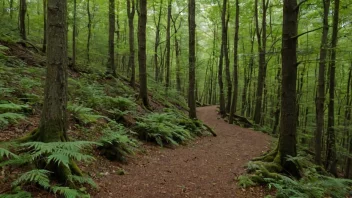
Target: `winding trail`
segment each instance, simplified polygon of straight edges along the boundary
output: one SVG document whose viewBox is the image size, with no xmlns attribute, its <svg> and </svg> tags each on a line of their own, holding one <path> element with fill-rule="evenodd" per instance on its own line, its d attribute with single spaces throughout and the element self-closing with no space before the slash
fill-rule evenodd
<svg viewBox="0 0 352 198">
<path fill-rule="evenodd" d="M 197 109 L 197 117 L 214 129 L 219 137 L 207 137 L 199 138 L 187 145 L 178 147 L 175 149 L 167 149 L 153 148 L 146 154 L 142 155 L 127 165 L 123 165 L 123 169 L 127 171 L 126 175 L 120 176 L 116 174 L 109 174 L 99 181 L 100 192 L 93 197 L 102 198 L 118 198 L 122 197 L 131 198 L 167 198 L 172 197 L 183 198 L 187 197 L 198 198 L 216 197 L 216 198 L 239 197 L 246 197 L 251 198 L 264 197 L 263 188 L 259 187 L 245 190 L 238 188 L 234 179 L 245 171 L 243 167 L 250 159 L 261 154 L 269 149 L 270 137 L 261 133 L 231 125 L 220 119 L 215 106 L 203 107 Z"/>
</svg>

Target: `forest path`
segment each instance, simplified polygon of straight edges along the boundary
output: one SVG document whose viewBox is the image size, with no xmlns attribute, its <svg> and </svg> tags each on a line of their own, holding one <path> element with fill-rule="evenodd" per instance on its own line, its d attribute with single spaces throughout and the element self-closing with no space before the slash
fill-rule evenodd
<svg viewBox="0 0 352 198">
<path fill-rule="evenodd" d="M 93 197 L 102 198 L 114 197 L 139 198 L 166 198 L 177 197 L 181 198 L 190 197 L 194 198 L 207 197 L 225 198 L 230 197 L 246 197 L 250 198 L 264 197 L 265 193 L 263 188 L 259 187 L 243 190 L 237 186 L 234 179 L 245 171 L 243 167 L 250 159 L 269 149 L 270 137 L 262 133 L 239 127 L 240 126 L 230 125 L 221 119 L 217 113 L 215 105 L 207 107 L 202 107 L 197 109 L 198 118 L 214 129 L 218 136 L 213 138 L 212 136 L 199 138 L 185 146 L 180 146 L 175 149 L 153 149 L 127 165 L 123 165 L 123 169 L 128 173 L 125 175 L 110 174 L 106 176 L 98 183 L 100 187 L 100 192 Z"/>
</svg>

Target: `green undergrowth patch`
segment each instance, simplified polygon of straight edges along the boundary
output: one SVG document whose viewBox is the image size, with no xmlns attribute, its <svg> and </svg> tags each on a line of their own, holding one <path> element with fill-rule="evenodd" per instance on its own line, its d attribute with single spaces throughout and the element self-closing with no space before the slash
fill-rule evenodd
<svg viewBox="0 0 352 198">
<path fill-rule="evenodd" d="M 351 190 L 352 180 L 336 178 L 330 175 L 321 167 L 314 164 L 312 159 L 308 157 L 303 157 L 303 154 L 298 156 L 287 159 L 294 162 L 301 171 L 302 178 L 298 180 L 286 175 L 279 173 L 280 172 L 273 167 L 268 166 L 268 163 L 257 161 L 250 161 L 247 165 L 247 174 L 237 177 L 238 185 L 244 188 L 259 185 L 266 185 L 270 189 L 275 189 L 277 198 L 290 198 L 294 197 L 305 198 L 312 198 L 331 197 L 335 198 L 346 197 Z"/>
<path fill-rule="evenodd" d="M 103 135 L 99 141 L 101 145 L 98 148 L 103 156 L 104 155 L 107 159 L 115 161 L 125 162 L 127 161 L 126 157 L 134 155 L 137 150 L 139 146 L 139 142 L 132 137 L 136 134 L 135 133 L 122 125 L 112 121 L 107 126 L 103 131 Z"/>
<path fill-rule="evenodd" d="M 84 152 L 84 148 L 89 148 L 93 146 L 99 144 L 94 142 L 80 141 L 74 142 L 53 142 L 49 143 L 37 142 L 29 142 L 21 144 L 2 144 L 0 148 L 0 167 L 3 171 L 4 180 L 11 182 L 11 186 L 12 190 L 6 194 L 0 195 L 0 197 L 31 197 L 30 193 L 25 190 L 34 185 L 42 188 L 55 194 L 61 195 L 68 198 L 75 197 L 87 197 L 89 196 L 85 191 L 86 187 L 97 188 L 97 186 L 90 177 L 79 174 L 72 175 L 74 174 L 67 175 L 66 180 L 59 183 L 53 179 L 54 173 L 47 168 L 54 165 L 61 167 L 73 168 L 72 161 L 81 161 L 87 163 L 93 161 L 94 157 Z M 28 170 L 27 172 L 21 173 L 14 170 L 20 168 Z M 44 169 L 36 168 L 38 167 L 43 167 Z M 64 186 L 69 184 L 69 186 Z"/>
<path fill-rule="evenodd" d="M 156 142 L 159 146 L 170 145 L 178 145 L 186 142 L 193 139 L 196 135 L 202 135 L 204 129 L 202 124 L 198 121 L 194 121 L 188 118 L 183 114 L 175 110 L 165 109 L 165 112 L 161 113 L 151 113 L 139 118 L 136 124 L 135 129 L 137 131 L 139 138 L 148 141 Z"/>
</svg>

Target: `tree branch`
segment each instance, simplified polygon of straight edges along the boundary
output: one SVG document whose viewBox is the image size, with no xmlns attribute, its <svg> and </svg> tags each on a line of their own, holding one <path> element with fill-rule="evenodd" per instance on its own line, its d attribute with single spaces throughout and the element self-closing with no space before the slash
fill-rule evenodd
<svg viewBox="0 0 352 198">
<path fill-rule="evenodd" d="M 300 6 L 308 1 L 309 0 L 302 0 L 295 8 L 294 10 L 297 11 L 300 7 Z"/>
<path fill-rule="evenodd" d="M 321 27 L 314 29 L 300 34 L 295 36 L 291 37 L 291 39 L 295 39 L 299 38 L 299 37 L 312 32 L 322 29 L 324 27 Z"/>
</svg>

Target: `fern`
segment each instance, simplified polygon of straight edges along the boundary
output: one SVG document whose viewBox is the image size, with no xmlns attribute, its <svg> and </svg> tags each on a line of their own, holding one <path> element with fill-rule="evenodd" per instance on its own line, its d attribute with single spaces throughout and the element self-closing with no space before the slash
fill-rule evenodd
<svg viewBox="0 0 352 198">
<path fill-rule="evenodd" d="M 18 155 L 15 154 L 6 149 L 2 148 L 0 148 L 0 159 L 3 157 L 10 158 L 10 157 L 14 158 L 18 158 Z"/>
<path fill-rule="evenodd" d="M 108 127 L 107 128 L 103 130 L 103 135 L 104 134 L 100 140 L 102 146 L 98 147 L 106 157 L 111 160 L 125 161 L 125 157 L 134 154 L 136 149 L 138 146 L 137 141 L 131 138 L 127 135 L 127 129 L 122 125 L 118 124 L 115 122 L 110 122 Z"/>
<path fill-rule="evenodd" d="M 68 187 L 55 186 L 51 188 L 51 191 L 56 194 L 60 194 L 64 196 L 66 198 L 82 198 L 89 197 L 91 196 L 82 193 L 75 189 L 72 189 Z"/>
<path fill-rule="evenodd" d="M 31 193 L 25 191 L 19 190 L 21 191 L 16 192 L 13 194 L 0 194 L 0 198 L 29 198 L 33 197 L 31 195 Z"/>
<path fill-rule="evenodd" d="M 154 141 L 161 146 L 165 144 L 178 145 L 179 143 L 183 143 L 189 140 L 194 139 L 190 131 L 186 129 L 177 122 L 177 116 L 171 113 L 153 113 L 146 116 L 142 118 L 136 123 L 136 128 L 141 138 Z"/>
<path fill-rule="evenodd" d="M 14 187 L 30 183 L 37 184 L 39 185 L 45 189 L 50 189 L 51 185 L 50 186 L 50 181 L 48 175 L 52 173 L 51 172 L 46 170 L 40 169 L 35 169 L 21 175 L 21 176 L 12 183 L 13 188 Z"/>
<path fill-rule="evenodd" d="M 98 121 L 98 120 L 102 118 L 106 118 L 105 116 L 94 114 L 93 109 L 73 104 L 69 105 L 68 106 L 68 111 L 71 112 L 75 119 L 76 119 L 85 124 L 94 123 Z"/>
<path fill-rule="evenodd" d="M 85 147 L 96 145 L 99 143 L 84 141 L 77 141 L 75 142 L 53 142 L 49 143 L 37 142 L 29 142 L 20 145 L 23 147 L 28 148 L 32 150 L 31 155 L 33 160 L 37 159 L 40 157 L 47 156 L 46 159 L 48 163 L 53 162 L 64 165 L 64 166 L 69 167 L 70 160 L 85 161 L 89 161 L 94 160 L 94 157 L 86 154 L 82 154 L 80 151 Z"/>
<path fill-rule="evenodd" d="M 95 182 L 94 182 L 92 178 L 88 177 L 79 176 L 73 175 L 71 175 L 69 179 L 73 181 L 74 182 L 81 184 L 87 184 L 95 188 L 99 188 L 98 187 Z"/>
<path fill-rule="evenodd" d="M 1 114 L 0 115 L 0 128 L 6 127 L 6 126 L 10 124 L 15 123 L 19 120 L 21 120 L 25 119 L 25 116 L 21 114 L 15 113 L 3 113 Z"/>
<path fill-rule="evenodd" d="M 3 104 L 0 104 L 0 112 L 4 113 L 5 112 L 16 112 L 26 109 L 30 108 L 29 107 L 28 105 L 20 105 L 12 103 L 7 103 Z"/>
</svg>

